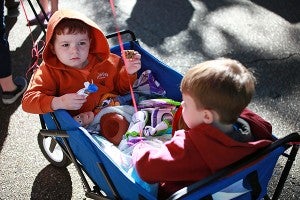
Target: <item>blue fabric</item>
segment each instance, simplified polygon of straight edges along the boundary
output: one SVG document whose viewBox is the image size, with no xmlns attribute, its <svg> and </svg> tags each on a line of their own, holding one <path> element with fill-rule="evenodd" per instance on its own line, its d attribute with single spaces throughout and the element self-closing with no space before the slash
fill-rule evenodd
<svg viewBox="0 0 300 200">
<path fill-rule="evenodd" d="M 142 186 L 145 190 L 151 194 L 156 197 L 158 192 L 158 185 L 159 187 L 158 183 L 152 184 L 150 184 L 142 180 L 138 174 L 135 167 L 133 167 L 128 171 L 130 172 L 128 172 L 130 176 L 134 179 L 136 183 Z"/>
<path fill-rule="evenodd" d="M 79 125 L 65 110 L 57 110 L 55 113 L 61 125 L 63 130 L 67 130 L 69 136 L 67 140 L 76 158 L 82 165 L 89 177 L 107 194 L 109 198 L 114 198 L 114 195 L 109 186 L 104 175 L 99 168 L 99 164 L 103 166 L 108 175 L 121 198 L 122 199 L 140 199 L 141 195 L 145 199 L 156 199 L 155 194 L 151 194 L 147 184 L 145 188 L 136 182 L 138 177 L 132 177 L 116 164 L 109 157 L 105 152 L 104 149 L 96 145 L 80 130 Z M 224 178 L 200 189 L 197 189 L 197 183 L 194 184 L 177 192 L 176 194 L 188 194 L 182 199 L 198 199 L 215 193 L 229 186 L 238 181 L 243 179 L 250 173 L 256 170 L 258 173 L 258 177 L 262 190 L 258 199 L 262 198 L 267 192 L 268 181 L 269 181 L 278 158 L 285 149 L 280 147 L 269 154 L 263 159 L 247 168 L 229 177 Z M 182 75 L 165 65 L 141 48 L 138 44 L 134 43 L 133 48 L 141 53 L 142 57 L 142 68 L 141 72 L 149 68 L 153 73 L 156 79 L 167 92 L 167 97 L 177 101 L 181 101 L 181 94 L 179 90 L 179 87 Z M 48 130 L 56 129 L 55 123 L 53 121 L 50 114 L 45 114 L 44 116 Z M 251 195 L 250 191 L 235 199 L 250 199 Z M 251 191 L 251 189 L 246 180 L 243 180 L 243 186 Z M 120 50 L 118 46 L 112 49 L 112 51 L 118 54 Z M 131 44 L 126 42 L 124 46 L 127 50 Z M 188 192 L 193 190 L 194 188 L 196 192 Z M 139 183 L 143 185 L 143 181 Z"/>
<path fill-rule="evenodd" d="M 155 195 L 156 191 L 155 185 L 143 185 L 143 182 L 139 182 L 137 178 L 131 174 L 127 173 L 114 163 L 101 148 L 97 148 L 91 141 L 90 139 L 85 136 L 79 128 L 79 124 L 64 110 L 57 110 L 55 113 L 61 125 L 63 130 L 67 130 L 69 136 L 68 141 L 71 148 L 76 158 L 82 165 L 88 175 L 109 197 L 113 198 L 113 193 L 110 189 L 105 177 L 101 172 L 98 166 L 99 162 L 104 167 L 122 199 L 139 199 L 140 195 L 141 195 L 147 199 L 156 199 Z M 267 192 L 267 186 L 279 156 L 286 150 L 282 147 L 279 147 L 269 154 L 263 159 L 259 161 L 247 168 L 229 177 L 224 178 L 209 185 L 197 190 L 193 193 L 189 192 L 183 199 L 199 199 L 208 195 L 213 194 L 221 190 L 242 179 L 252 172 L 257 170 L 258 174 L 258 180 L 262 189 L 258 199 L 261 199 Z M 51 130 L 56 129 L 55 123 L 53 121 L 50 114 L 45 114 L 44 117 L 48 129 Z M 250 191 L 234 199 L 251 199 L 251 189 L 246 179 L 244 182 L 244 187 Z M 197 183 L 188 188 L 191 189 L 197 185 Z M 183 193 L 185 193 L 186 189 L 183 189 Z"/>
<path fill-rule="evenodd" d="M 66 130 L 69 136 L 67 139 L 70 146 L 76 158 L 82 165 L 89 177 L 107 194 L 109 198 L 113 199 L 113 193 L 110 189 L 109 185 L 106 181 L 106 179 L 99 168 L 98 164 L 102 165 L 107 172 L 109 177 L 112 181 L 122 199 L 139 199 L 139 194 L 147 199 L 155 199 L 155 197 L 149 193 L 143 188 L 139 184 L 134 184 L 134 180 L 116 165 L 112 161 L 105 153 L 102 148 L 97 148 L 82 132 L 79 128 L 79 124 L 64 110 L 59 110 L 55 111 L 55 115 L 60 123 L 62 130 Z M 48 129 L 51 130 L 56 129 L 55 124 L 51 118 L 50 114 L 45 114 L 44 117 Z"/>
<path fill-rule="evenodd" d="M 152 72 L 154 77 L 167 92 L 166 97 L 177 101 L 182 101 L 182 98 L 181 93 L 179 89 L 181 80 L 183 77 L 182 75 L 160 61 L 152 55 L 150 54 L 144 49 L 136 42 L 128 42 L 124 43 L 124 49 L 133 49 L 137 51 L 141 54 L 141 60 L 142 66 L 141 70 L 139 70 L 138 76 L 143 72 L 148 69 Z M 118 46 L 114 46 L 116 47 L 111 48 L 111 52 L 120 55 L 120 47 Z"/>
</svg>

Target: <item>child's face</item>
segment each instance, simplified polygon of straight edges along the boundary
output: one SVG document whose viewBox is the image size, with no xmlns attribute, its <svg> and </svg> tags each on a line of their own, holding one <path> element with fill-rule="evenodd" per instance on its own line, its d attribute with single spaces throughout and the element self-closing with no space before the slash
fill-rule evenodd
<svg viewBox="0 0 300 200">
<path fill-rule="evenodd" d="M 90 38 L 88 37 L 88 33 L 77 33 L 75 34 L 65 34 L 57 35 L 52 48 L 53 53 L 55 54 L 62 63 L 70 67 L 81 69 L 85 67 L 87 64 L 87 58 L 89 53 L 90 45 Z"/>
<path fill-rule="evenodd" d="M 189 128 L 193 128 L 199 125 L 199 124 L 206 123 L 206 117 L 207 112 L 209 112 L 208 110 L 202 109 L 197 108 L 196 104 L 192 97 L 189 95 L 182 93 L 183 100 L 181 104 L 182 106 L 182 115 L 184 120 L 186 124 Z"/>
<path fill-rule="evenodd" d="M 89 125 L 93 120 L 94 118 L 94 113 L 90 111 L 91 112 L 86 112 L 78 114 L 79 115 L 74 116 L 74 120 L 76 121 L 83 126 Z"/>
</svg>

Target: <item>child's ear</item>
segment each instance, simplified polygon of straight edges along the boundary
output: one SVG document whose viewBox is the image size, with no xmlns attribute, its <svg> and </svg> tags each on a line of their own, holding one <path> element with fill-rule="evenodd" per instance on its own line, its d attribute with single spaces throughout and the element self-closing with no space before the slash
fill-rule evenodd
<svg viewBox="0 0 300 200">
<path fill-rule="evenodd" d="M 49 45 L 50 49 L 53 54 L 57 54 L 55 52 L 54 46 L 50 43 Z"/>
<path fill-rule="evenodd" d="M 210 110 L 204 110 L 203 113 L 203 122 L 207 124 L 209 124 L 213 123 L 214 119 L 214 113 Z"/>
</svg>

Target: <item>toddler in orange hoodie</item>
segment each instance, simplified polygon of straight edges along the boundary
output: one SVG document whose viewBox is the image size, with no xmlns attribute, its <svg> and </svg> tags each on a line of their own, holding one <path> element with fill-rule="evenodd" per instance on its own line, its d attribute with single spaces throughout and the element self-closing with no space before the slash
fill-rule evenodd
<svg viewBox="0 0 300 200">
<path fill-rule="evenodd" d="M 96 23 L 80 13 L 72 10 L 66 10 L 62 9 L 55 12 L 49 21 L 46 36 L 46 42 L 43 54 L 43 61 L 33 74 L 27 91 L 23 94 L 22 105 L 23 110 L 30 113 L 41 114 L 54 111 L 60 109 L 68 110 L 72 116 L 88 111 L 92 111 L 97 107 L 102 96 L 107 93 L 111 93 L 121 95 L 127 93 L 130 88 L 129 84 L 133 84 L 137 77 L 136 73 L 141 67 L 140 54 L 136 51 L 131 59 L 126 59 L 126 68 L 124 62 L 121 57 L 110 52 L 109 44 L 105 36 Z M 96 92 L 85 95 L 79 94 L 76 92 L 83 88 L 86 81 L 95 84 L 98 89 Z"/>
</svg>

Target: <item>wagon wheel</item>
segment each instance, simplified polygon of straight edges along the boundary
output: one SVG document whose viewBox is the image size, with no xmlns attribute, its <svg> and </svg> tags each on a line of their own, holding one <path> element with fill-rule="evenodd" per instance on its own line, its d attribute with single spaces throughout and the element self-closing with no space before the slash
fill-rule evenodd
<svg viewBox="0 0 300 200">
<path fill-rule="evenodd" d="M 41 150 L 46 159 L 53 165 L 59 167 L 67 167 L 71 162 L 71 161 L 65 153 L 57 142 L 56 140 L 49 136 L 44 136 L 40 133 L 39 133 L 37 138 L 39 147 Z"/>
</svg>

